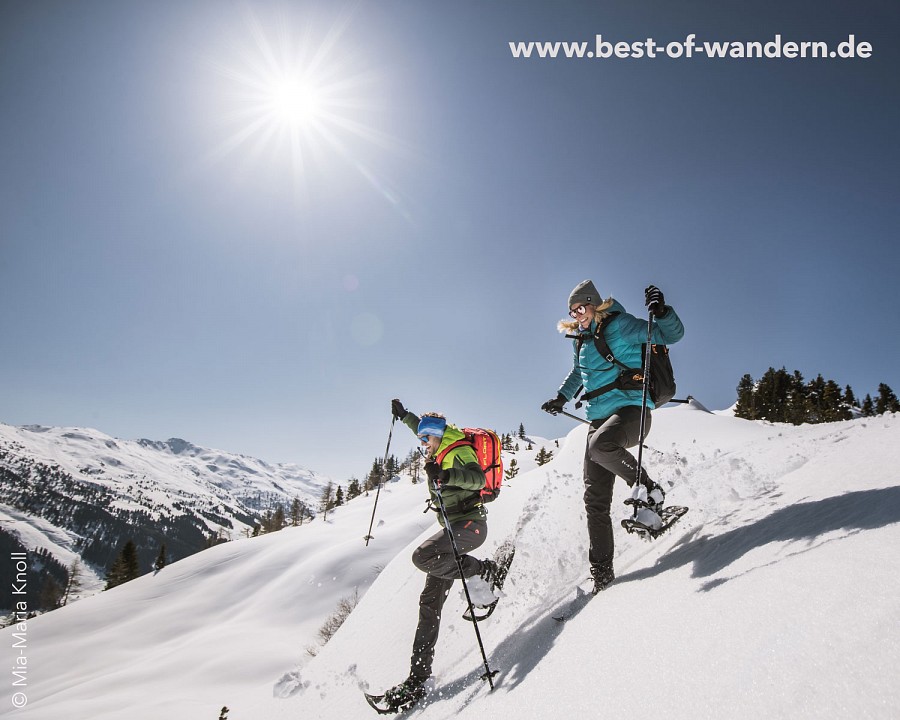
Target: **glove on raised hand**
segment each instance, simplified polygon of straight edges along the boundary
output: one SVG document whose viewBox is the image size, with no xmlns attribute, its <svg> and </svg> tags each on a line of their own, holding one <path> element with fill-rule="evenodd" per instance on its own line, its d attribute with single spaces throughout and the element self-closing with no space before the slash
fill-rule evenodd
<svg viewBox="0 0 900 720">
<path fill-rule="evenodd" d="M 558 394 L 557 397 L 542 404 L 541 409 L 553 415 L 555 415 L 562 410 L 567 400 L 562 394 Z"/>
<path fill-rule="evenodd" d="M 407 411 L 399 399 L 392 399 L 392 414 L 395 419 L 402 421 L 407 413 Z"/>
<path fill-rule="evenodd" d="M 660 318 L 664 316 L 667 312 L 664 295 L 660 289 L 655 286 L 651 285 L 645 289 L 645 304 L 650 312 L 652 312 L 655 317 Z"/>
</svg>

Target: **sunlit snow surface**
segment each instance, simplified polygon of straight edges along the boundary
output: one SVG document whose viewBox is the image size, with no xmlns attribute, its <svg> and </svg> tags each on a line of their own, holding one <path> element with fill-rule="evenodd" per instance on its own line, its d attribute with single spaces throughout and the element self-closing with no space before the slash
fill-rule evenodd
<svg viewBox="0 0 900 720">
<path fill-rule="evenodd" d="M 650 544 L 616 527 L 616 583 L 589 602 L 575 602 L 577 586 L 589 587 L 581 474 L 585 428 L 560 419 L 560 447 L 542 438 L 514 455 L 523 469 L 490 508 L 488 541 L 476 555 L 486 555 L 511 536 L 518 548 L 501 602 L 493 616 L 480 625 L 491 668 L 499 671 L 493 693 L 478 679 L 484 670 L 471 624 L 460 619 L 464 604 L 455 588 L 446 604 L 430 703 L 406 715 L 425 719 L 582 717 L 751 718 L 895 718 L 900 707 L 900 636 L 900 562 L 900 415 L 799 427 L 752 423 L 690 405 L 656 411 L 645 457 L 649 473 L 668 490 L 668 502 L 692 508 L 668 534 Z M 380 691 L 406 678 L 423 576 L 410 563 L 411 550 L 437 527 L 432 513 L 423 514 L 425 489 L 403 477 L 381 491 L 372 542 L 363 544 L 375 496 L 361 497 L 312 525 L 220 545 L 117 588 L 27 622 L 27 688 L 3 684 L 3 708 L 17 689 L 27 694 L 28 705 L 9 716 L 26 720 L 214 720 L 225 705 L 231 720 L 375 718 L 360 690 Z M 335 636 L 314 658 L 307 651 L 326 616 L 356 588 L 363 599 Z M 0 633 L 4 665 L 14 665 L 14 627 Z M 620 481 L 614 504 L 616 519 L 627 515 L 628 488 Z M 543 445 L 554 453 L 553 462 L 537 468 L 533 457 Z"/>
</svg>

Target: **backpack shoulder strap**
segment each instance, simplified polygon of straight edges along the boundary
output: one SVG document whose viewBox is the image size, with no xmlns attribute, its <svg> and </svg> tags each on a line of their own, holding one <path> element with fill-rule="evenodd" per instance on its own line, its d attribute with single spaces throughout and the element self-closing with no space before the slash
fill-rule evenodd
<svg viewBox="0 0 900 720">
<path fill-rule="evenodd" d="M 611 363 L 615 364 L 624 369 L 630 369 L 615 357 L 605 339 L 604 330 L 605 326 L 620 313 L 614 312 L 608 315 L 598 326 L 592 337 L 595 347 L 602 358 Z"/>
<path fill-rule="evenodd" d="M 449 445 L 438 454 L 435 459 L 438 465 L 442 465 L 444 458 L 453 450 L 465 446 L 474 447 L 473 443 L 467 439 L 461 439 Z"/>
</svg>

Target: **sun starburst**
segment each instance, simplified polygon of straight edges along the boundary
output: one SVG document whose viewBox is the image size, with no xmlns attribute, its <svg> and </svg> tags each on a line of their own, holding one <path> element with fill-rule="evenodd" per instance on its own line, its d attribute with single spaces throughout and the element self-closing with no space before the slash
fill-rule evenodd
<svg viewBox="0 0 900 720">
<path fill-rule="evenodd" d="M 299 35 L 285 15 L 266 25 L 248 7 L 244 23 L 245 37 L 229 62 L 213 62 L 214 69 L 223 82 L 223 109 L 219 117 L 227 131 L 212 154 L 217 161 L 243 150 L 249 157 L 283 167 L 287 158 L 296 188 L 305 194 L 318 166 L 337 160 L 352 168 L 392 203 L 396 197 L 362 159 L 364 146 L 396 148 L 398 143 L 377 128 L 371 120 L 375 77 L 363 61 L 355 56 L 347 36 L 353 12 L 344 12 L 318 38 L 313 27 L 305 27 Z"/>
</svg>

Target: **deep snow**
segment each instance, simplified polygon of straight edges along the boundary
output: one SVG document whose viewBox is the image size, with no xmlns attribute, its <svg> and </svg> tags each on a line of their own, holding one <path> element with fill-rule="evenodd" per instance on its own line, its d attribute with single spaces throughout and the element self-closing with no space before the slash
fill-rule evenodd
<svg viewBox="0 0 900 720">
<path fill-rule="evenodd" d="M 896 552 L 900 539 L 900 415 L 800 427 L 747 422 L 694 405 L 657 410 L 645 457 L 650 474 L 668 488 L 668 502 L 692 508 L 671 533 L 650 544 L 617 529 L 616 584 L 589 602 L 573 603 L 578 583 L 587 586 L 586 539 L 580 484 L 585 426 L 574 427 L 559 445 L 538 439 L 533 451 L 516 454 L 523 470 L 490 508 L 490 537 L 477 555 L 491 553 L 506 537 L 516 537 L 517 553 L 499 609 L 480 626 L 492 669 L 500 670 L 493 694 L 478 678 L 483 670 L 471 624 L 459 618 L 465 606 L 455 589 L 446 603 L 431 704 L 410 714 L 424 719 L 590 717 L 608 710 L 639 717 L 896 718 L 900 703 L 896 677 L 900 664 L 900 577 Z M 382 690 L 406 677 L 422 577 L 408 559 L 413 548 L 437 528 L 432 514 L 423 514 L 425 489 L 404 480 L 387 484 L 379 501 L 375 537 L 367 549 L 363 541 L 375 497 L 356 499 L 323 522 L 214 547 L 128 584 L 27 622 L 28 687 L 4 686 L 3 709 L 16 689 L 27 693 L 28 705 L 10 716 L 26 720 L 157 720 L 214 720 L 225 704 L 231 720 L 374 718 L 359 689 Z M 306 652 L 324 618 L 356 587 L 364 597 L 340 630 L 314 659 Z M 12 666 L 14 627 L 0 633 L 0 647 Z M 536 468 L 532 458 L 542 444 L 556 453 L 552 463 Z M 625 484 L 618 483 L 617 502 L 629 496 Z"/>
</svg>

